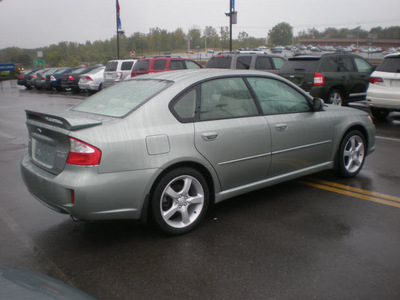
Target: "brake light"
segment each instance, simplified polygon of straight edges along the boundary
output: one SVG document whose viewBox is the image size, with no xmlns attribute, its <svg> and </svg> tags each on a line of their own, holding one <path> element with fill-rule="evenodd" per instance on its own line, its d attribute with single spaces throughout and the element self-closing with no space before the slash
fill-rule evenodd
<svg viewBox="0 0 400 300">
<path fill-rule="evenodd" d="M 325 82 L 324 76 L 321 74 L 317 72 L 315 72 L 314 75 L 314 80 L 313 82 L 315 86 L 323 86 Z"/>
<path fill-rule="evenodd" d="M 369 83 L 374 84 L 378 82 L 381 83 L 383 83 L 383 78 L 377 77 L 370 77 L 369 79 Z"/>
<path fill-rule="evenodd" d="M 52 75 L 51 74 L 50 81 L 56 81 L 56 78 Z"/>
<path fill-rule="evenodd" d="M 91 77 L 87 76 L 84 78 L 88 81 L 93 81 L 93 79 Z"/>
<path fill-rule="evenodd" d="M 80 165 L 91 166 L 100 164 L 101 156 L 101 151 L 97 148 L 93 146 L 79 140 L 70 137 L 70 148 L 67 160 L 68 164 L 76 165 Z"/>
<path fill-rule="evenodd" d="M 116 75 L 116 77 L 115 82 L 119 82 L 122 76 L 122 73 L 121 72 L 117 72 Z"/>
<path fill-rule="evenodd" d="M 35 79 L 36 77 L 37 76 L 33 75 L 32 74 L 31 79 Z"/>
<path fill-rule="evenodd" d="M 19 79 L 24 79 L 25 77 L 26 76 L 22 75 L 17 78 Z"/>
<path fill-rule="evenodd" d="M 69 81 L 74 81 L 74 79 L 72 75 L 69 75 L 68 80 Z"/>
</svg>

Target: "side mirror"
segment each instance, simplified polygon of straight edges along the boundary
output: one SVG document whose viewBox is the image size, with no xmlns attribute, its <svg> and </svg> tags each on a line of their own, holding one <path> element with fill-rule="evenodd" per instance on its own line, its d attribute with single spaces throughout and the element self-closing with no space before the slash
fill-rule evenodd
<svg viewBox="0 0 400 300">
<path fill-rule="evenodd" d="M 313 97 L 312 103 L 313 111 L 320 111 L 322 110 L 324 105 L 324 101 L 320 98 L 315 97 L 314 99 Z"/>
</svg>

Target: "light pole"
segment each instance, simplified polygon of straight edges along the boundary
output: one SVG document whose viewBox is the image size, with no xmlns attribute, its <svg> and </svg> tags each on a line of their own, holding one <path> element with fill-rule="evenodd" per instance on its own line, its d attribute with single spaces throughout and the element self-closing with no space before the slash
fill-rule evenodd
<svg viewBox="0 0 400 300">
<path fill-rule="evenodd" d="M 232 51 L 232 24 L 237 24 L 237 11 L 235 11 L 235 0 L 230 0 L 230 5 L 229 12 L 224 14 L 229 17 L 230 20 L 229 21 L 230 27 L 229 25 L 230 37 L 230 43 L 229 41 L 230 46 L 229 47 L 230 51 Z"/>
</svg>

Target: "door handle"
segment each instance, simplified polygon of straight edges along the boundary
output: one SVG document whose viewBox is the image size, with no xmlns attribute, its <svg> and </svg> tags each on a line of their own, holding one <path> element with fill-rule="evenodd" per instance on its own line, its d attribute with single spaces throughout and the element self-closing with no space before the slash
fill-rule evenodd
<svg viewBox="0 0 400 300">
<path fill-rule="evenodd" d="M 281 123 L 279 124 L 275 124 L 275 127 L 277 131 L 282 131 L 287 129 L 288 125 L 285 123 Z"/>
<path fill-rule="evenodd" d="M 203 140 L 208 141 L 215 140 L 217 138 L 218 134 L 217 132 L 203 132 L 205 133 L 201 133 L 201 138 L 202 136 Z"/>
</svg>

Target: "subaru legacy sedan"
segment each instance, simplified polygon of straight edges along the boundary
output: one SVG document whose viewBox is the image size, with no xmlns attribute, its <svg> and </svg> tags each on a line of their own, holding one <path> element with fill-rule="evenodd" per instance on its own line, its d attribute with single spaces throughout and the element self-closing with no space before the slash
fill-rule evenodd
<svg viewBox="0 0 400 300">
<path fill-rule="evenodd" d="M 252 191 L 323 170 L 332 169 L 342 176 L 349 177 L 357 175 L 363 167 L 366 156 L 374 150 L 375 128 L 368 114 L 356 109 L 327 105 L 319 98 L 313 98 L 295 85 L 281 77 L 260 71 L 216 70 L 203 69 L 166 72 L 139 76 L 95 94 L 69 110 L 62 112 L 26 111 L 29 140 L 28 152 L 21 162 L 22 177 L 31 194 L 38 200 L 50 208 L 83 220 L 118 219 L 136 219 L 149 220 L 167 234 L 181 234 L 190 231 L 199 224 L 212 204 Z"/>
</svg>

